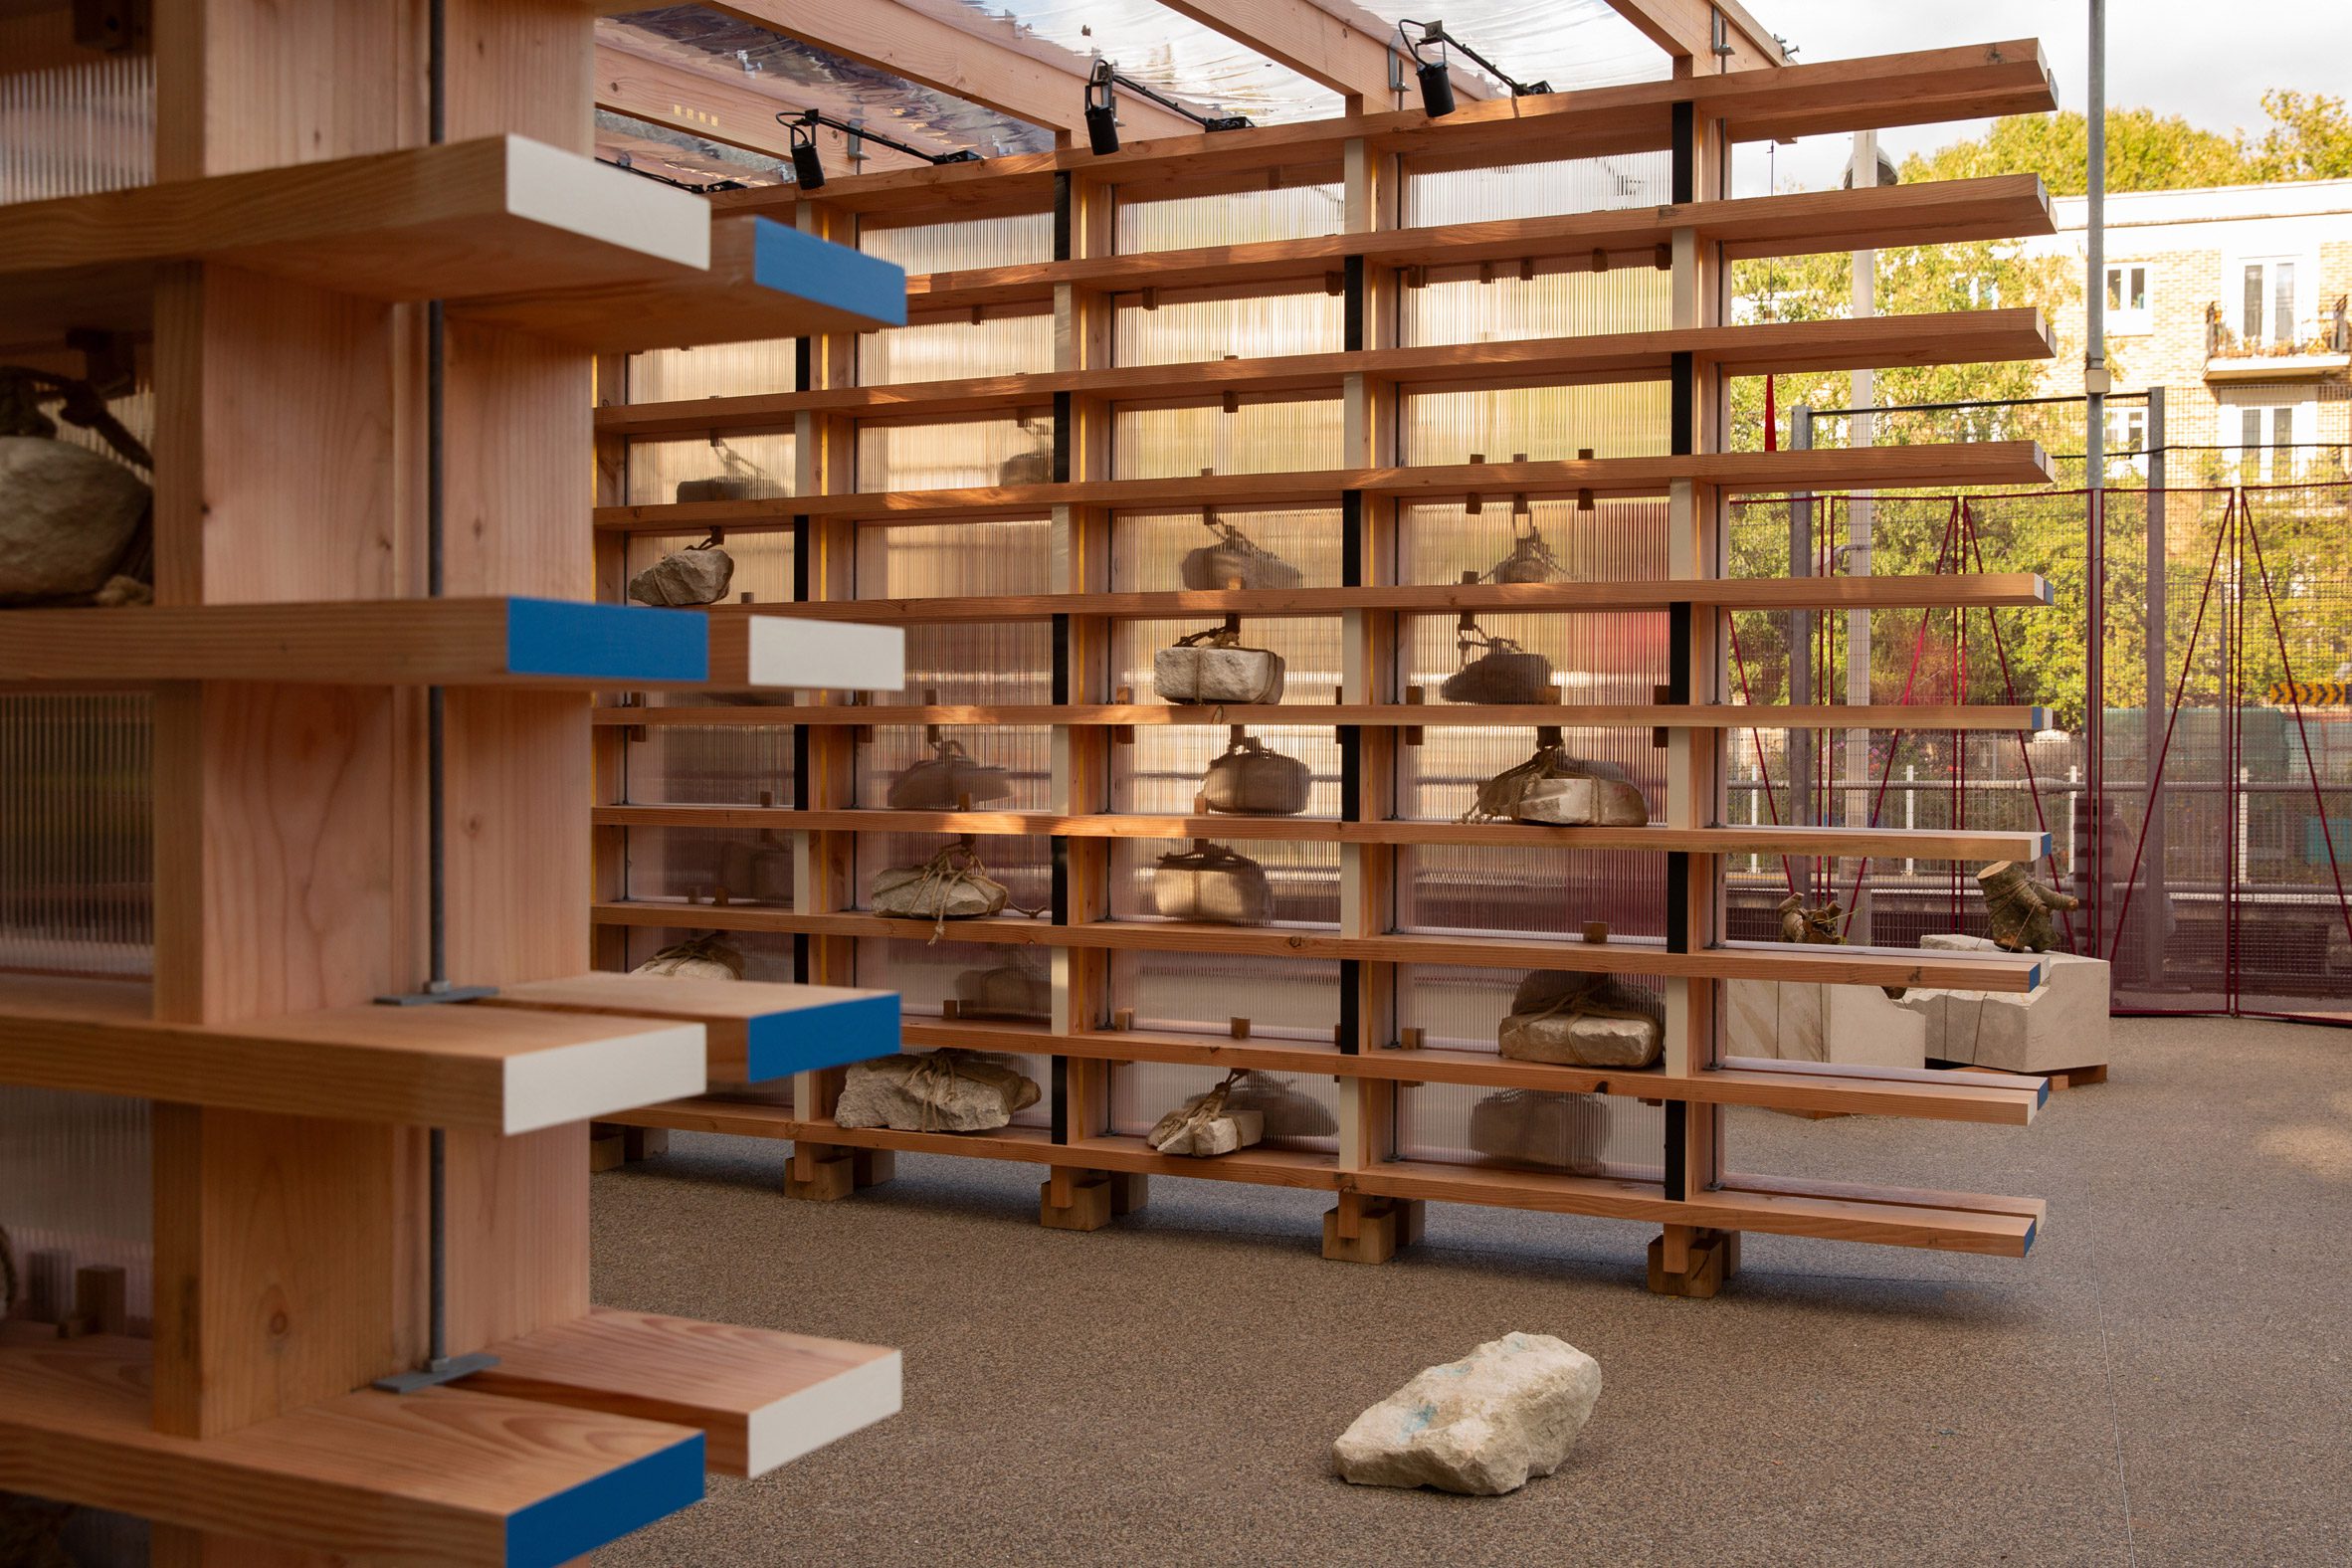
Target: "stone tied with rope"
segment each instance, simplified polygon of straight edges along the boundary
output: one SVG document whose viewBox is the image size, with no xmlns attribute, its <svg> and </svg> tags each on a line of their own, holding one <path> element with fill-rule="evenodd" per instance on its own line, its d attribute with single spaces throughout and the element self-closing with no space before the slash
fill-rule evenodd
<svg viewBox="0 0 2352 1568">
<path fill-rule="evenodd" d="M 998 914 L 1009 906 L 1033 917 L 1045 911 L 1009 905 L 1009 888 L 989 875 L 975 848 L 966 840 L 947 845 L 920 867 L 889 868 L 876 874 L 872 886 L 874 912 L 886 916 L 933 920 L 933 945 L 943 936 L 947 920 L 975 918 Z"/>
<path fill-rule="evenodd" d="M 1541 745 L 1529 759 L 1482 783 L 1471 807 L 1459 822 L 1507 821 L 1547 825 L 1590 826 L 1642 826 L 1648 823 L 1647 805 L 1639 788 L 1610 765 L 1571 757 L 1559 741 Z"/>
<path fill-rule="evenodd" d="M 134 469 L 152 471 L 151 455 L 107 409 L 104 398 L 91 383 L 22 366 L 0 366 L 0 605 L 123 605 L 149 602 L 152 573 L 151 489 Z M 123 460 L 119 463 L 58 437 L 58 423 L 40 405 L 52 398 L 60 403 L 57 418 L 95 433 Z"/>
<path fill-rule="evenodd" d="M 895 811 L 959 811 L 1009 798 L 1013 792 L 1009 776 L 1003 768 L 974 759 L 957 740 L 942 735 L 930 741 L 934 755 L 909 765 L 891 780 L 885 796 L 885 808 Z"/>
<path fill-rule="evenodd" d="M 1841 921 L 1846 911 L 1836 899 L 1812 908 L 1805 907 L 1803 894 L 1792 891 L 1777 906 L 1781 937 L 1786 942 L 1821 945 L 1846 945 L 1846 939 L 1841 929 Z M 1899 986 L 1885 986 L 1880 988 L 1889 999 L 1901 1000 L 1907 988 Z"/>
<path fill-rule="evenodd" d="M 1286 668 L 1280 656 L 1269 650 L 1243 646 L 1237 618 L 1229 618 L 1222 626 L 1184 635 L 1173 646 L 1159 650 L 1154 656 L 1153 681 L 1156 693 L 1169 703 L 1264 704 L 1281 701 Z"/>
<path fill-rule="evenodd" d="M 1441 686 L 1441 695 L 1450 702 L 1514 705 L 1542 703 L 1550 700 L 1552 666 L 1543 655 L 1526 651 L 1512 639 L 1487 633 L 1470 621 L 1458 631 L 1458 652 L 1463 664 Z"/>
<path fill-rule="evenodd" d="M 1229 1107 L 1229 1101 L 1248 1073 L 1247 1069 L 1235 1069 L 1211 1090 L 1192 1097 L 1160 1118 L 1146 1138 L 1155 1151 L 1171 1155 L 1212 1157 L 1257 1144 L 1265 1136 L 1265 1116 L 1261 1110 Z"/>
<path fill-rule="evenodd" d="M 1187 552 L 1180 565 L 1180 581 L 1185 589 L 1203 591 L 1230 590 L 1278 590 L 1298 587 L 1303 579 L 1299 569 L 1259 545 L 1239 529 L 1204 512 L 1202 523 L 1218 536 L 1214 542 Z"/>
<path fill-rule="evenodd" d="M 2048 952 L 2058 938 L 2050 912 L 2079 909 L 2082 900 L 2030 878 L 2022 865 L 2004 861 L 1986 865 L 1976 876 L 1984 896 L 1993 942 L 2008 951 Z"/>
<path fill-rule="evenodd" d="M 833 1115 L 837 1124 L 848 1129 L 881 1127 L 919 1132 L 963 1132 L 988 1130 L 1008 1125 L 1014 1113 L 1040 1100 L 1040 1086 L 1000 1057 L 948 1048 L 931 1053 L 881 1058 L 849 1066 Z"/>
<path fill-rule="evenodd" d="M 1514 530 L 1512 553 L 1489 568 L 1483 575 L 1485 580 L 1498 584 L 1549 583 L 1564 572 L 1564 568 L 1530 518 L 1525 520 L 1524 532 Z"/>
<path fill-rule="evenodd" d="M 1522 979 L 1498 1032 L 1498 1054 L 1504 1058 L 1584 1067 L 1640 1069 L 1654 1065 L 1663 1054 L 1663 1004 L 1655 994 L 1607 975 L 1538 970 Z"/>
<path fill-rule="evenodd" d="M 741 980 L 745 964 L 744 956 L 715 932 L 707 933 L 662 948 L 633 972 L 640 975 L 722 980 Z"/>
</svg>

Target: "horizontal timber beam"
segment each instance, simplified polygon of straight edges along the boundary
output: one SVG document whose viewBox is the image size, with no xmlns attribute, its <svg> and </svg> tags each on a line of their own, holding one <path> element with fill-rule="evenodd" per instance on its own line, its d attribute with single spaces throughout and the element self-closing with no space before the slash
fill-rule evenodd
<svg viewBox="0 0 2352 1568">
<path fill-rule="evenodd" d="M 1545 727 L 1740 729 L 2039 730 L 2050 725 L 2049 708 L 2020 704 L 1821 704 L 1803 707 L 1774 704 L 1348 704 L 1302 703 L 1267 705 L 1180 706 L 1156 704 L 1001 704 L 890 706 L 852 704 L 728 706 L 603 706 L 592 709 L 592 722 L 601 725 L 1245 725 L 1307 728 L 1347 725 L 1431 727 Z"/>
<path fill-rule="evenodd" d="M 1679 62 L 1690 62 L 1686 74 L 1784 67 L 1788 63 L 1781 45 L 1735 0 L 1608 0 L 1611 8 Z M 1722 43 L 1716 44 L 1715 17 L 1723 19 Z"/>
</svg>

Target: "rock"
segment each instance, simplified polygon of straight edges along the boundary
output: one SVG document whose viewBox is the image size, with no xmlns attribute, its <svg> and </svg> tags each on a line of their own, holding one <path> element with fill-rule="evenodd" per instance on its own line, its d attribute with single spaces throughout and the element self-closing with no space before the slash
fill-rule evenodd
<svg viewBox="0 0 2352 1568">
<path fill-rule="evenodd" d="M 632 972 L 642 975 L 728 980 L 741 980 L 745 964 L 743 954 L 713 933 L 662 948 Z"/>
<path fill-rule="evenodd" d="M 1404 1486 L 1427 1485 L 1459 1493 L 1496 1495 L 1516 1490 L 1532 1475 L 1549 1475 L 1560 1467 L 1590 1417 L 1601 1390 L 1601 1370 L 1594 1359 L 1556 1337 L 1515 1332 L 1481 1345 L 1460 1361 L 1429 1368 L 1358 1418 L 1332 1447 L 1337 1473 L 1353 1483 Z"/>
<path fill-rule="evenodd" d="M 1261 1111 L 1221 1109 L 1206 1117 L 1196 1114 L 1210 1095 L 1193 1096 L 1152 1129 L 1151 1146 L 1161 1154 L 1212 1157 L 1259 1144 L 1265 1136 L 1265 1117 Z"/>
<path fill-rule="evenodd" d="M 1469 1126 L 1469 1145 L 1482 1155 L 1511 1164 L 1595 1175 L 1603 1173 L 1602 1149 L 1607 1135 L 1607 1108 L 1601 1095 L 1513 1088 L 1487 1095 L 1472 1106 Z"/>
<path fill-rule="evenodd" d="M 1663 1051 L 1663 1003 L 1656 993 L 1608 976 L 1539 970 L 1525 977 L 1515 991 L 1510 1012 L 1501 1022 L 1497 1039 L 1498 1054 L 1507 1059 L 1602 1068 L 1644 1069 L 1656 1063 Z"/>
<path fill-rule="evenodd" d="M 1898 1005 L 1922 1021 L 1924 1057 L 1999 1071 L 2033 1074 L 2106 1065 L 2110 1055 L 2110 973 L 2106 960 L 2053 950 L 2036 955 L 2044 967 L 2044 982 L 2028 994 L 1932 988 L 1912 989 Z M 1921 937 L 1920 948 L 1931 951 L 1992 952 L 2003 950 L 1988 939 L 1960 933 L 1934 933 Z"/>
<path fill-rule="evenodd" d="M 150 489 L 132 470 L 88 449 L 37 436 L 0 437 L 0 601 L 88 596 L 105 585 L 148 507 Z"/>
<path fill-rule="evenodd" d="M 1927 1048 L 1928 1028 L 1907 1004 L 1890 1001 L 1878 987 L 1800 982 L 1733 980 L 1726 983 L 1725 1056 L 1919 1069 L 1932 1054 Z"/>
<path fill-rule="evenodd" d="M 151 604 L 153 600 L 152 586 L 130 575 L 116 574 L 108 578 L 94 597 L 93 603 L 98 607 L 131 607 Z"/>
<path fill-rule="evenodd" d="M 1198 643 L 1161 648 L 1154 656 L 1154 689 L 1161 698 L 1172 703 L 1273 703 L 1280 701 L 1284 686 L 1285 665 L 1280 656 L 1265 649 Z"/>
<path fill-rule="evenodd" d="M 835 1111 L 835 1121 L 845 1128 L 883 1127 L 917 1131 L 954 1132 L 986 1130 L 1008 1125 L 1014 1112 L 1039 1101 L 1040 1086 L 1002 1060 L 976 1053 L 949 1050 L 877 1059 L 849 1066 Z"/>
<path fill-rule="evenodd" d="M 732 558 L 722 549 L 703 547 L 672 552 L 631 579 L 628 589 L 629 598 L 653 607 L 683 607 L 712 604 L 725 597 L 735 567 Z"/>
<path fill-rule="evenodd" d="M 1511 813 L 1515 820 L 1526 823 L 1554 825 L 1644 826 L 1649 822 L 1646 803 L 1638 787 L 1626 782 L 1589 775 L 1535 780 L 1528 785 Z"/>
</svg>

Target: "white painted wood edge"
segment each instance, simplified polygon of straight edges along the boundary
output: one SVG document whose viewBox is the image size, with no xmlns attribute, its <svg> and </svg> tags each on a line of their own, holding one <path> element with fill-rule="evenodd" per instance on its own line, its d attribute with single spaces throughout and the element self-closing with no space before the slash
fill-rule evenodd
<svg viewBox="0 0 2352 1568">
<path fill-rule="evenodd" d="M 778 616 L 756 616 L 749 619 L 748 685 L 809 689 L 899 690 L 906 685 L 903 628 L 809 620 Z"/>
<path fill-rule="evenodd" d="M 710 266 L 710 208 L 706 200 L 526 137 L 507 135 L 506 202 L 512 215 L 591 240 L 705 273 Z"/>
<path fill-rule="evenodd" d="M 896 1350 L 788 1396 L 752 1413 L 748 1425 L 746 1469 L 749 1476 L 757 1476 L 800 1458 L 858 1430 L 900 1412 L 902 1401 L 902 1357 Z"/>
<path fill-rule="evenodd" d="M 661 1024 L 649 1022 L 642 1029 L 626 1027 L 636 1021 L 615 1019 L 616 1033 L 602 1040 L 517 1054 L 505 1060 L 503 1133 L 512 1135 L 702 1093 L 706 1089 L 706 1029 L 699 1023 Z"/>
</svg>

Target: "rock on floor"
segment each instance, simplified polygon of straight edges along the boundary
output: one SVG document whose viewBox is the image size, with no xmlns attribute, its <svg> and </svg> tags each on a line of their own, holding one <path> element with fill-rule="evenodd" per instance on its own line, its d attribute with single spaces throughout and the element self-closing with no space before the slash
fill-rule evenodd
<svg viewBox="0 0 2352 1568">
<path fill-rule="evenodd" d="M 1514 1491 L 1532 1475 L 1547 1475 L 1558 1470 L 1590 1417 L 1602 1388 L 1598 1362 L 1557 1337 L 1513 1333 L 1481 1345 L 1461 1360 L 1429 1368 L 1358 1418 L 1332 1448 L 1335 1467 L 1344 1479 L 1361 1484 L 1434 1487 L 1460 1493 L 1495 1495 Z"/>
</svg>

